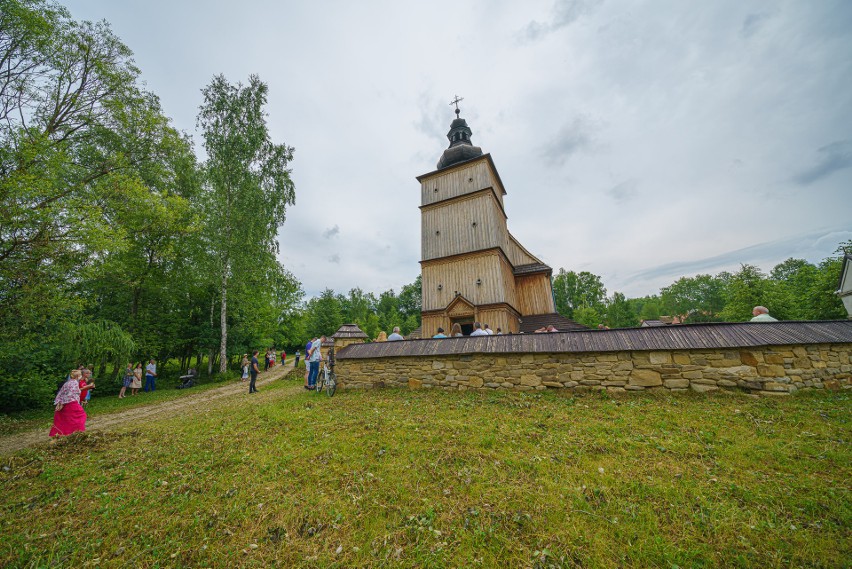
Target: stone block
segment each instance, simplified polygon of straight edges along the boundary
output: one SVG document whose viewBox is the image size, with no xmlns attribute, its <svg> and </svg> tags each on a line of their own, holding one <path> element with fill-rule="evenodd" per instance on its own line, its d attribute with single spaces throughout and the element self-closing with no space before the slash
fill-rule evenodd
<svg viewBox="0 0 852 569">
<path fill-rule="evenodd" d="M 795 357 L 803 358 L 807 356 L 807 351 L 804 347 L 798 346 L 794 347 L 793 347 L 792 351 Z"/>
<path fill-rule="evenodd" d="M 717 385 L 721 387 L 735 387 L 739 384 L 735 381 L 723 379 L 719 379 L 721 380 L 717 380 Z"/>
<path fill-rule="evenodd" d="M 613 372 L 625 371 L 629 371 L 633 369 L 633 363 L 629 361 L 622 361 L 617 363 L 611 368 Z"/>
<path fill-rule="evenodd" d="M 718 390 L 718 386 L 714 385 L 703 384 L 691 383 L 690 387 L 693 391 L 701 393 Z"/>
<path fill-rule="evenodd" d="M 644 387 L 657 386 L 662 386 L 662 378 L 660 373 L 654 370 L 642 369 L 634 369 L 631 373 L 629 381 L 629 385 L 646 386 Z"/>
<path fill-rule="evenodd" d="M 736 366 L 741 364 L 741 358 L 732 359 L 728 358 L 724 358 L 720 359 L 712 361 L 712 366 L 717 368 L 724 367 L 729 367 Z"/>
<path fill-rule="evenodd" d="M 611 380 L 607 381 L 602 381 L 601 385 L 609 387 L 612 386 L 616 386 L 620 387 L 624 386 L 627 382 L 626 380 Z"/>
<path fill-rule="evenodd" d="M 672 364 L 672 357 L 670 352 L 649 352 L 649 362 L 656 365 L 665 364 Z"/>
<path fill-rule="evenodd" d="M 588 386 L 596 386 L 601 384 L 600 380 L 588 380 L 584 379 L 579 382 L 580 384 Z"/>
<path fill-rule="evenodd" d="M 567 381 L 563 382 L 564 387 L 569 388 L 573 388 L 579 386 L 578 382 L 574 381 Z"/>
<path fill-rule="evenodd" d="M 765 354 L 764 359 L 765 363 L 769 364 L 784 365 L 784 357 L 779 354 Z"/>
<path fill-rule="evenodd" d="M 757 366 L 758 374 L 762 377 L 782 377 L 786 375 L 786 371 L 784 367 L 779 365 L 773 365 L 761 364 Z"/>
<path fill-rule="evenodd" d="M 670 389 L 677 388 L 688 388 L 690 384 L 689 380 L 685 379 L 669 379 L 664 381 L 664 386 Z"/>
<path fill-rule="evenodd" d="M 623 387 L 615 386 L 607 386 L 606 388 L 608 392 L 624 392 L 627 390 Z"/>
<path fill-rule="evenodd" d="M 634 385 L 627 385 L 623 388 L 627 391 L 642 391 L 646 390 L 646 388 L 642 386 Z"/>
<path fill-rule="evenodd" d="M 675 364 L 682 365 L 688 365 L 692 362 L 688 353 L 674 353 L 673 356 L 673 360 Z"/>
<path fill-rule="evenodd" d="M 788 385 L 772 381 L 768 381 L 763 384 L 763 391 L 788 391 Z"/>
<path fill-rule="evenodd" d="M 419 389 L 422 387 L 423 383 L 421 380 L 414 378 L 410 378 L 408 381 L 408 385 L 409 389 Z"/>
<path fill-rule="evenodd" d="M 742 351 L 744 352 L 740 352 L 740 363 L 747 366 L 757 367 L 760 362 L 754 353 L 746 351 Z"/>
<path fill-rule="evenodd" d="M 703 378 L 703 373 L 700 371 L 687 371 L 689 372 L 684 372 L 681 374 L 683 378 L 688 379 L 699 379 Z"/>
<path fill-rule="evenodd" d="M 472 388 L 478 388 L 483 386 L 484 382 L 482 378 L 477 376 L 471 376 L 468 381 L 468 386 Z"/>
<path fill-rule="evenodd" d="M 531 374 L 523 374 L 520 379 L 520 386 L 528 386 L 532 387 L 541 384 L 541 379 L 537 375 Z"/>
<path fill-rule="evenodd" d="M 562 388 L 563 384 L 559 382 L 545 381 L 543 383 L 544 386 L 554 388 Z"/>
<path fill-rule="evenodd" d="M 841 389 L 841 385 L 839 381 L 835 379 L 828 379 L 823 381 L 823 385 L 825 389 L 833 391 L 837 391 Z"/>
<path fill-rule="evenodd" d="M 753 367 L 745 365 L 741 365 L 737 366 L 724 368 L 719 368 L 716 370 L 720 375 L 725 376 L 741 378 L 752 378 L 758 376 L 757 370 Z"/>
</svg>

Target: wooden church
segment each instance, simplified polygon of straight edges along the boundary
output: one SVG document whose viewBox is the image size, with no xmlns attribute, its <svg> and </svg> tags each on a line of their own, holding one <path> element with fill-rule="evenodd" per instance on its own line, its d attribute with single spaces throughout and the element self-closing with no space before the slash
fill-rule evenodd
<svg viewBox="0 0 852 569">
<path fill-rule="evenodd" d="M 421 259 L 422 281 L 422 320 L 421 337 L 430 338 L 440 326 L 449 334 L 453 323 L 459 323 L 466 335 L 471 333 L 474 322 L 488 323 L 495 332 L 498 327 L 505 333 L 529 333 L 551 323 L 561 331 L 585 328 L 556 314 L 551 282 L 552 269 L 525 249 L 508 230 L 503 198 L 506 192 L 492 157 L 471 143 L 472 131 L 460 116 L 457 97 L 455 114 L 448 135 L 450 145 L 442 154 L 435 171 L 416 177 L 421 185 L 422 247 Z"/>
</svg>

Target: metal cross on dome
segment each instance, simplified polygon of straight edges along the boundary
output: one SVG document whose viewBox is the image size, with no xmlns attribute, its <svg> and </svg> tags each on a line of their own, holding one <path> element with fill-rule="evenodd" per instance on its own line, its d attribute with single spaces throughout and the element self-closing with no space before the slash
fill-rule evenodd
<svg viewBox="0 0 852 569">
<path fill-rule="evenodd" d="M 454 95 L 454 100 L 449 103 L 451 106 L 455 104 L 456 108 L 455 112 L 457 116 L 458 117 L 460 113 L 459 106 L 458 108 L 458 103 L 464 100 L 464 98 L 458 96 L 458 95 Z"/>
</svg>

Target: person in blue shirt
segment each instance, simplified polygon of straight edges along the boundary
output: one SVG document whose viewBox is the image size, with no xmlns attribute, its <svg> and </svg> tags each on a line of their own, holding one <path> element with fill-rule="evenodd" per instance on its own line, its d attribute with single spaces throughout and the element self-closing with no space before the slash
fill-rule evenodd
<svg viewBox="0 0 852 569">
<path fill-rule="evenodd" d="M 439 327 L 437 332 L 438 333 L 434 335 L 433 338 L 447 338 L 447 337 L 444 333 L 444 329 L 440 327 Z"/>
</svg>

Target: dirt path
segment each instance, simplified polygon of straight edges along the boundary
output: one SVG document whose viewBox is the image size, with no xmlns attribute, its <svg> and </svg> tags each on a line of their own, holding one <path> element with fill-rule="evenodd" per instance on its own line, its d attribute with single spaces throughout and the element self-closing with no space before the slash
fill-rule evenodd
<svg viewBox="0 0 852 569">
<path fill-rule="evenodd" d="M 165 415 L 170 418 L 182 414 L 209 409 L 211 403 L 222 399 L 246 394 L 248 387 L 247 382 L 229 382 L 227 385 L 177 399 L 150 405 L 145 405 L 103 415 L 89 415 L 86 426 L 86 431 L 107 431 L 133 423 L 137 424 L 158 416 Z M 33 429 L 0 438 L 0 455 L 5 455 L 49 440 L 46 428 Z M 291 363 L 260 373 L 256 385 L 260 387 L 282 377 L 294 367 Z M 303 386 L 299 381 L 298 386 Z"/>
</svg>

